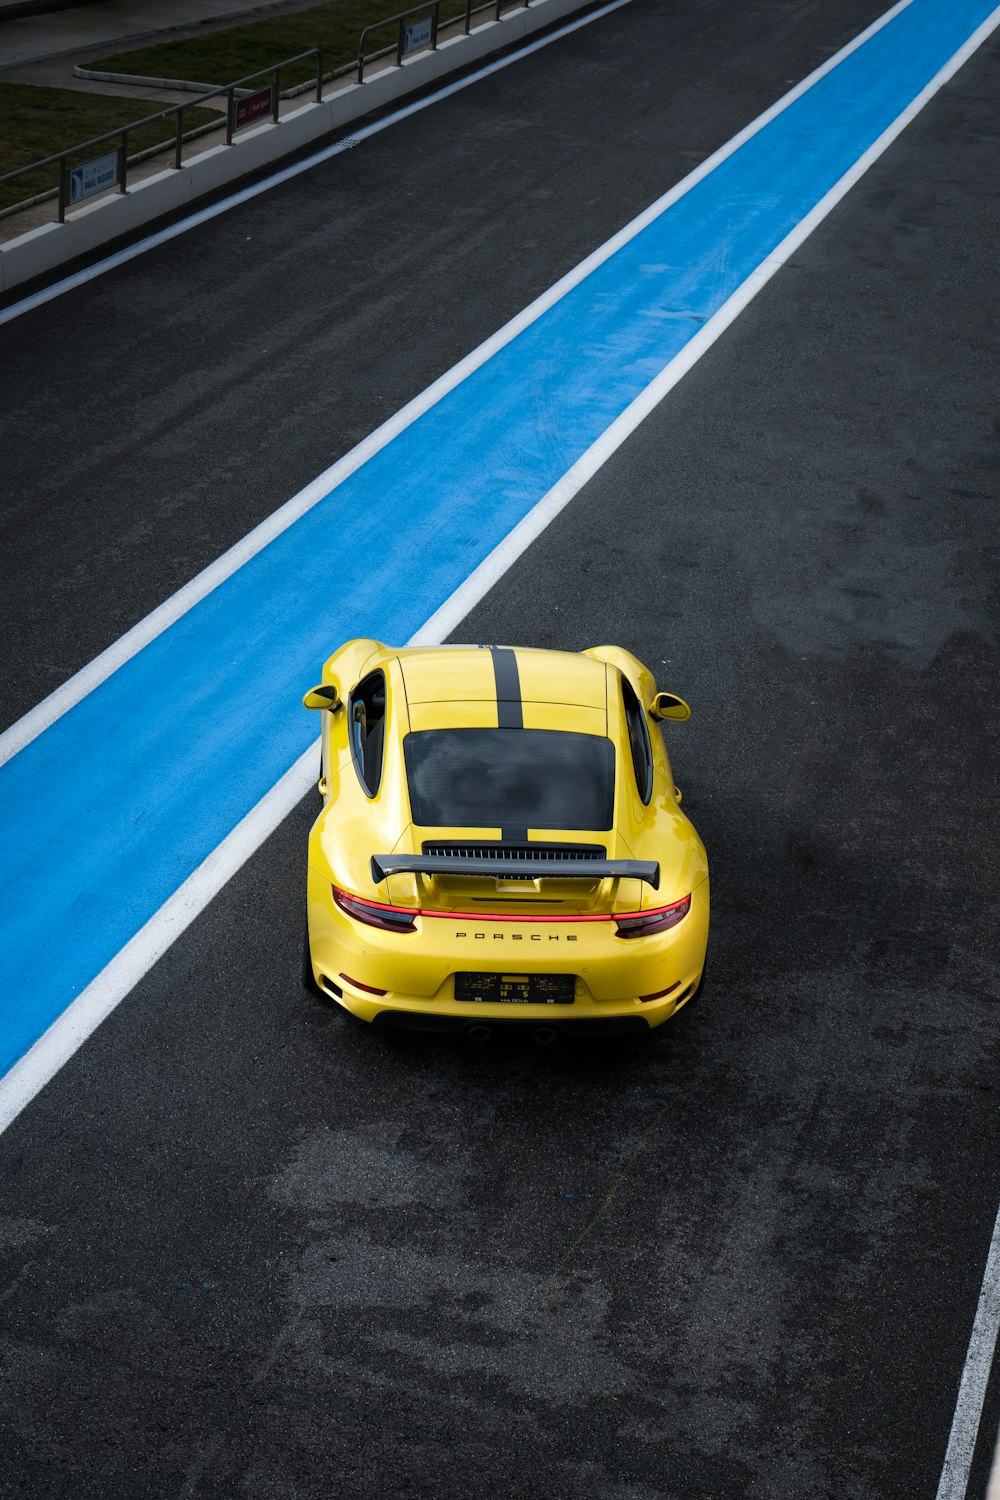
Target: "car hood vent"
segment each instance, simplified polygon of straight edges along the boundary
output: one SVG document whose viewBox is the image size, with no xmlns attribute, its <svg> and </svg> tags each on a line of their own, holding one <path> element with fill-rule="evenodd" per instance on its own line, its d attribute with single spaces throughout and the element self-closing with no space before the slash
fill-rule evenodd
<svg viewBox="0 0 1000 1500">
<path fill-rule="evenodd" d="M 492 841 L 423 842 L 422 851 L 425 855 L 443 857 L 474 858 L 509 861 L 512 865 L 522 860 L 543 858 L 547 861 L 576 860 L 602 860 L 607 858 L 607 848 L 598 845 L 536 842 L 515 844 Z"/>
</svg>

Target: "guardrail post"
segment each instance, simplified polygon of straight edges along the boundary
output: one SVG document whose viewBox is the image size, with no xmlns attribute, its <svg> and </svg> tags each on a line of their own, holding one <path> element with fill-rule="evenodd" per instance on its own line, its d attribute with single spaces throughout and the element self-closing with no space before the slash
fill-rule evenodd
<svg viewBox="0 0 1000 1500">
<path fill-rule="evenodd" d="M 227 91 L 227 118 L 226 141 L 227 146 L 233 145 L 234 121 L 234 104 L 235 96 L 234 89 L 231 85 Z"/>
<path fill-rule="evenodd" d="M 127 186 L 128 142 L 128 129 L 122 130 L 121 144 L 119 151 L 119 194 L 125 194 Z"/>
<path fill-rule="evenodd" d="M 401 68 L 404 55 L 404 21 L 401 17 L 398 23 L 396 58 L 396 66 Z"/>
<path fill-rule="evenodd" d="M 465 16 L 464 21 L 464 33 L 467 37 L 470 34 L 471 26 L 472 0 L 466 0 Z"/>
<path fill-rule="evenodd" d="M 66 157 L 60 157 L 59 164 L 58 202 L 57 213 L 57 222 L 64 223 L 65 219 L 67 187 Z"/>
<path fill-rule="evenodd" d="M 318 49 L 316 52 L 317 70 L 317 77 L 316 102 L 321 104 L 322 100 L 322 86 L 323 80 L 322 57 L 321 53 Z"/>
<path fill-rule="evenodd" d="M 357 81 L 359 85 L 363 82 L 364 56 L 364 43 L 367 33 L 367 28 L 363 32 L 359 43 L 358 66 L 358 70 Z"/>
<path fill-rule="evenodd" d="M 435 0 L 432 16 L 430 46 L 432 50 L 437 50 L 438 19 L 439 15 L 439 0 Z"/>
<path fill-rule="evenodd" d="M 271 117 L 272 123 L 277 124 L 279 119 L 280 101 L 280 86 L 281 68 L 279 64 L 275 69 L 274 79 L 272 85 L 272 106 Z"/>
<path fill-rule="evenodd" d="M 180 170 L 182 165 L 183 117 L 184 106 L 180 106 L 177 111 L 176 120 L 174 163 L 175 170 Z"/>
</svg>

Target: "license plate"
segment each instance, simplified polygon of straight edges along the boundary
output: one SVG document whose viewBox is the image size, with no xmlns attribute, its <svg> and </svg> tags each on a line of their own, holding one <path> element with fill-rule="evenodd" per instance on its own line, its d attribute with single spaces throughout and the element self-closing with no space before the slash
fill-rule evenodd
<svg viewBox="0 0 1000 1500">
<path fill-rule="evenodd" d="M 479 1003 L 552 1004 L 573 1004 L 575 989 L 575 977 L 571 975 L 517 975 L 494 973 L 456 973 L 455 979 L 454 997 L 456 1001 Z"/>
</svg>

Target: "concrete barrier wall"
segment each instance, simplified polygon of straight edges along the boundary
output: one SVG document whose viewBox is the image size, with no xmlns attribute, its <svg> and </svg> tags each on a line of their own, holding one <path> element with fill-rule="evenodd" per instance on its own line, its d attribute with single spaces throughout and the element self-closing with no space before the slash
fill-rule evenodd
<svg viewBox="0 0 1000 1500">
<path fill-rule="evenodd" d="M 66 215 L 66 222 L 46 224 L 0 246 L 0 291 L 8 290 L 115 239 L 310 144 L 350 123 L 537 31 L 586 5 L 590 0 L 535 0 L 534 4 L 477 27 L 469 36 L 446 39 L 436 51 L 422 53 L 374 73 L 362 83 L 339 88 L 321 103 L 311 102 L 282 117 L 278 125 L 268 122 L 244 133 L 232 146 L 216 145 L 187 160 L 178 171 L 170 167 L 129 187 L 126 193 L 106 195 Z"/>
</svg>

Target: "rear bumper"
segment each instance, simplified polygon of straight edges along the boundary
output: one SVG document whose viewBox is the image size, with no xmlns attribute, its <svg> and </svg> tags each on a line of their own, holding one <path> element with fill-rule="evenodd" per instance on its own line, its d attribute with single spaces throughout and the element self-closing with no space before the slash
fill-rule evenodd
<svg viewBox="0 0 1000 1500">
<path fill-rule="evenodd" d="M 590 1017 L 572 1020 L 552 1020 L 549 1016 L 532 1022 L 517 1018 L 485 1019 L 477 1016 L 461 1017 L 424 1012 L 383 1009 L 375 1016 L 371 1024 L 380 1029 L 395 1029 L 453 1035 L 468 1035 L 472 1032 L 510 1035 L 550 1032 L 555 1036 L 600 1037 L 615 1035 L 648 1035 L 650 1027 L 643 1016 L 624 1016 Z"/>
<path fill-rule="evenodd" d="M 672 930 L 644 938 L 621 939 L 613 922 L 519 923 L 449 917 L 418 918 L 415 932 L 384 932 L 350 918 L 334 904 L 330 882 L 310 869 L 308 915 L 311 961 L 317 983 L 363 1022 L 414 1029 L 463 1032 L 474 1026 L 565 1029 L 602 1035 L 648 1030 L 666 1022 L 696 989 L 704 966 L 709 920 L 709 883 L 707 879 L 693 892 L 690 913 Z M 574 1002 L 562 1005 L 461 1002 L 454 999 L 454 974 L 460 972 L 572 974 L 576 981 Z M 640 998 L 669 989 L 670 993 L 650 1002 Z"/>
</svg>

